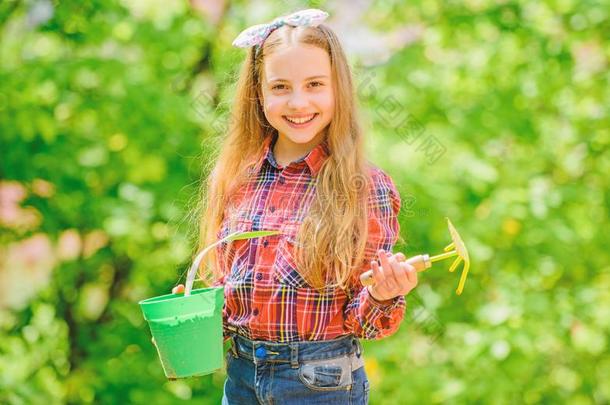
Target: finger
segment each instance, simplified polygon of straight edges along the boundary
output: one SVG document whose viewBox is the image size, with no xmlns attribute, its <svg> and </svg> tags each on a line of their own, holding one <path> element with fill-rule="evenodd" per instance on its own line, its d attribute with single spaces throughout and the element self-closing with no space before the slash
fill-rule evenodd
<svg viewBox="0 0 610 405">
<path fill-rule="evenodd" d="M 382 272 L 381 268 L 376 260 L 372 260 L 371 263 L 371 267 L 373 271 L 373 275 L 374 281 L 373 285 L 368 285 L 369 293 L 372 294 L 375 290 L 375 295 L 379 296 L 379 294 L 383 294 L 385 289 L 385 277 Z"/>
<path fill-rule="evenodd" d="M 172 289 L 172 293 L 175 294 L 183 293 L 185 288 L 183 284 L 179 284 Z"/>
<path fill-rule="evenodd" d="M 377 261 L 373 260 L 369 263 L 371 263 L 371 267 L 373 271 L 373 276 L 375 283 L 374 282 L 375 285 L 380 286 L 384 283 L 385 279 L 385 278 L 379 265 Z"/>
<path fill-rule="evenodd" d="M 411 265 L 406 263 L 401 263 L 404 268 L 409 281 L 413 286 L 417 285 L 417 276 L 418 278 L 417 272 L 414 266 Z"/>
<path fill-rule="evenodd" d="M 380 250 L 379 252 L 380 261 L 387 287 L 392 291 L 396 289 L 398 283 L 393 274 L 392 266 L 389 261 L 394 259 L 389 259 L 384 250 Z"/>
<path fill-rule="evenodd" d="M 391 255 L 393 256 L 387 258 L 390 263 L 392 272 L 397 284 L 397 288 L 402 292 L 408 288 L 410 284 L 409 280 L 404 270 L 401 265 L 402 263 L 396 260 L 396 255 Z"/>
<path fill-rule="evenodd" d="M 394 276 L 398 283 L 401 294 L 406 294 L 411 287 L 411 282 L 408 276 L 407 269 L 404 267 L 405 263 L 401 262 L 394 262 L 392 268 Z"/>
<path fill-rule="evenodd" d="M 400 262 L 404 262 L 406 260 L 406 256 L 401 252 L 398 252 L 395 256 L 397 261 Z"/>
</svg>

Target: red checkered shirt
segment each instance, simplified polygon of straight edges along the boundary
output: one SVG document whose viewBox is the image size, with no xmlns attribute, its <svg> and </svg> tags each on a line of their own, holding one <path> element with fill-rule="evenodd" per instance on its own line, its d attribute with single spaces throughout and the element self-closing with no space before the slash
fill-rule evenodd
<svg viewBox="0 0 610 405">
<path fill-rule="evenodd" d="M 310 287 L 296 268 L 293 253 L 297 231 L 313 200 L 316 187 L 314 178 L 328 154 L 327 142 L 320 143 L 303 158 L 282 167 L 275 161 L 272 151 L 275 138 L 268 137 L 264 145 L 263 153 L 251 171 L 251 180 L 234 193 L 217 236 L 222 238 L 235 231 L 282 230 L 278 235 L 220 244 L 217 249 L 218 260 L 223 276 L 214 285 L 224 285 L 225 305 L 223 310 L 225 338 L 234 331 L 250 339 L 280 342 L 333 339 L 348 334 L 367 339 L 378 339 L 392 334 L 397 330 L 405 312 L 405 300 L 402 295 L 388 302 L 377 302 L 359 282 L 353 283 L 347 292 L 339 288 L 328 287 L 323 292 Z M 390 177 L 377 167 L 369 165 L 372 184 L 368 200 L 369 234 L 366 247 L 366 262 L 359 274 L 369 269 L 368 263 L 377 257 L 377 249 L 391 250 L 398 237 L 400 227 L 397 218 L 401 203 L 399 194 Z"/>
</svg>

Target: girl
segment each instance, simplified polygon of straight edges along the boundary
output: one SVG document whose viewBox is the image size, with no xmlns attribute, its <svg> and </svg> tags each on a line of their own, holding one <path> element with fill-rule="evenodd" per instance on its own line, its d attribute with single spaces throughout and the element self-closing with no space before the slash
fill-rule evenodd
<svg viewBox="0 0 610 405">
<path fill-rule="evenodd" d="M 394 334 L 404 316 L 405 296 L 417 285 L 417 273 L 402 254 L 389 254 L 399 235 L 400 196 L 391 178 L 363 158 L 363 136 L 357 119 L 351 73 L 343 51 L 336 36 L 330 28 L 320 24 L 329 14 L 310 8 L 245 30 L 234 42 L 235 47 L 250 47 L 239 77 L 230 130 L 207 182 L 200 231 L 201 246 L 207 245 L 235 231 L 280 230 L 281 234 L 222 244 L 211 258 L 214 285 L 224 285 L 225 296 L 224 319 L 225 339 L 232 339 L 232 348 L 227 354 L 227 379 L 224 386 L 223 404 L 276 403 L 367 403 L 369 386 L 364 368 L 359 338 L 378 339 Z M 363 288 L 358 275 L 373 267 L 375 286 Z M 184 291 L 181 284 L 173 292 Z"/>
</svg>

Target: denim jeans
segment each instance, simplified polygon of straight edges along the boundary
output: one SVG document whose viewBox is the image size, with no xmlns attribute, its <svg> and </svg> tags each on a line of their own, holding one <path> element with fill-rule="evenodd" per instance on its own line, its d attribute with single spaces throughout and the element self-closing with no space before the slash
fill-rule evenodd
<svg viewBox="0 0 610 405">
<path fill-rule="evenodd" d="M 222 404 L 309 404 L 368 404 L 369 384 L 363 365 L 362 348 L 358 339 L 351 335 L 331 340 L 321 341 L 306 341 L 290 343 L 277 343 L 262 341 L 252 341 L 238 335 L 232 335 L 233 345 L 226 355 L 227 367 L 227 378 L 224 385 L 224 393 Z"/>
</svg>

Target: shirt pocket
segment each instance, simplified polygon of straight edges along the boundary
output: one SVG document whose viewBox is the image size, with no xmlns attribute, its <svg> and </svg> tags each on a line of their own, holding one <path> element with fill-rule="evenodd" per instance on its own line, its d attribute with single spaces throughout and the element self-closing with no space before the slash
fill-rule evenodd
<svg viewBox="0 0 610 405">
<path fill-rule="evenodd" d="M 248 218 L 242 217 L 235 217 L 237 218 L 224 219 L 220 226 L 218 231 L 216 235 L 219 240 L 237 231 L 244 232 L 252 230 L 253 224 L 253 220 Z M 222 242 L 226 244 L 231 242 Z"/>
<path fill-rule="evenodd" d="M 239 240 L 228 241 L 221 243 L 219 247 L 225 264 L 227 269 L 226 272 L 229 279 L 234 280 L 242 279 L 246 277 L 247 273 L 252 271 L 255 259 L 254 255 L 255 253 L 251 243 L 253 239 L 243 239 Z M 241 218 L 229 224 L 224 224 L 219 233 L 219 238 L 224 238 L 229 235 L 236 232 L 249 232 L 253 230 L 253 220 Z"/>
<path fill-rule="evenodd" d="M 308 287 L 308 284 L 299 272 L 297 268 L 295 257 L 295 250 L 297 246 L 296 236 L 301 224 L 300 222 L 294 221 L 287 221 L 282 227 L 282 233 L 278 242 L 275 260 L 273 266 L 273 275 L 276 281 L 283 285 L 287 285 L 296 289 L 301 288 Z"/>
</svg>

